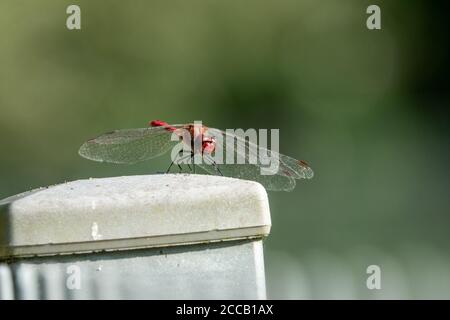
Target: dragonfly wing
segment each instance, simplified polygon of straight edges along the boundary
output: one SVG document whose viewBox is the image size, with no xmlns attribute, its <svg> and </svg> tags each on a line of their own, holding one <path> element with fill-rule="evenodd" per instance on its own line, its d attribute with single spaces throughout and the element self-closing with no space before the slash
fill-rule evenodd
<svg viewBox="0 0 450 320">
<path fill-rule="evenodd" d="M 300 179 L 304 178 L 309 179 L 313 177 L 313 170 L 298 160 L 282 154 L 267 149 L 259 146 L 242 137 L 222 131 L 218 129 L 213 128 L 209 129 L 210 135 L 215 136 L 220 143 L 223 143 L 223 149 L 224 159 L 226 159 L 226 153 L 238 154 L 246 163 L 256 163 L 249 161 L 252 159 L 257 159 L 256 165 L 259 166 L 264 167 L 259 158 L 260 155 L 266 155 L 273 159 L 277 158 L 279 161 L 279 167 L 275 175 L 281 175 L 294 178 L 295 179 Z M 227 144 L 228 139 L 234 140 L 234 144 Z"/>
<path fill-rule="evenodd" d="M 308 166 L 304 164 L 300 161 L 291 157 L 281 154 L 279 154 L 280 163 L 282 163 L 284 167 L 289 168 L 289 173 L 291 174 L 293 173 L 296 179 L 311 179 L 314 175 L 313 170 Z"/>
<path fill-rule="evenodd" d="M 79 150 L 80 155 L 88 159 L 96 161 L 123 164 L 130 164 L 135 163 L 156 157 L 166 152 L 179 142 L 171 140 L 171 133 L 162 127 L 150 127 L 145 128 L 118 130 L 104 134 L 96 138 L 89 140 L 82 145 Z"/>
<path fill-rule="evenodd" d="M 292 191 L 295 187 L 296 183 L 295 178 L 281 175 L 262 175 L 260 172 L 260 167 L 256 165 L 246 164 L 239 164 L 219 165 L 215 166 L 209 163 L 206 159 L 202 164 L 198 165 L 208 173 L 214 175 L 221 175 L 229 177 L 255 181 L 261 183 L 267 190 L 276 191 Z"/>
</svg>

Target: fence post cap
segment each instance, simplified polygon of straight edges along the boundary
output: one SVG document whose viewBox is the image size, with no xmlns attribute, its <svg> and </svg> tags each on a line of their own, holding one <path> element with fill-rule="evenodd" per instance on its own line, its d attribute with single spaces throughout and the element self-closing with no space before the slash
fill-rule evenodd
<svg viewBox="0 0 450 320">
<path fill-rule="evenodd" d="M 180 174 L 156 174 L 79 180 L 39 189 L 14 196 L 0 201 L 0 257 L 43 255 L 90 252 L 98 250 L 115 250 L 176 245 L 249 238 L 259 238 L 269 235 L 271 223 L 267 194 L 263 186 L 256 182 L 216 176 Z"/>
</svg>

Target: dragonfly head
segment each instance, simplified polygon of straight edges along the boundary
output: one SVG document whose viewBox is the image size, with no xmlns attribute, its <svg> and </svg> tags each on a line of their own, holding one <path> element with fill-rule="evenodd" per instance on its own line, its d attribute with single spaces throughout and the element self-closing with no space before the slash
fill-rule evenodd
<svg viewBox="0 0 450 320">
<path fill-rule="evenodd" d="M 215 137 L 204 137 L 204 138 L 202 142 L 202 149 L 203 153 L 211 154 L 215 149 L 216 145 L 216 141 Z"/>
</svg>

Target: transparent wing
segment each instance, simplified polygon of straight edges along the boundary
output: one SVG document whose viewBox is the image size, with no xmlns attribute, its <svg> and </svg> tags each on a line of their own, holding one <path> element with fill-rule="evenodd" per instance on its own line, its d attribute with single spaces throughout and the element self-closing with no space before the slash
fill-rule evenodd
<svg viewBox="0 0 450 320">
<path fill-rule="evenodd" d="M 295 179 L 300 179 L 304 178 L 309 179 L 313 177 L 313 172 L 311 168 L 303 162 L 282 154 L 267 149 L 259 146 L 242 137 L 213 128 L 209 128 L 207 135 L 216 137 L 217 144 L 222 144 L 223 149 L 222 159 L 224 164 L 217 164 L 217 168 L 212 164 L 212 160 L 205 159 L 204 164 L 200 165 L 207 172 L 213 174 L 222 174 L 227 176 L 257 181 L 264 185 L 268 190 L 281 191 L 291 191 L 296 185 Z M 274 160 L 278 159 L 278 169 L 268 174 L 262 174 L 262 168 L 267 168 L 268 164 L 261 162 L 260 155 L 266 155 Z M 228 154 L 232 154 L 236 163 L 239 156 L 245 164 L 227 164 L 225 160 Z M 232 141 L 234 143 L 226 143 Z"/>
<path fill-rule="evenodd" d="M 278 171 L 275 174 L 283 175 L 297 179 L 311 179 L 313 176 L 313 170 L 303 161 L 298 160 L 283 154 L 259 146 L 243 137 L 225 132 L 218 129 L 213 129 L 213 135 L 218 133 L 227 138 L 235 139 L 236 143 L 231 145 L 227 144 L 225 148 L 226 152 L 233 152 L 243 158 L 244 158 L 246 163 L 250 163 L 250 158 L 257 159 L 257 165 L 264 168 L 266 165 L 260 162 L 259 155 L 266 155 L 274 159 L 278 159 L 279 163 Z M 242 150 L 246 150 L 244 154 L 242 154 Z"/>
<path fill-rule="evenodd" d="M 288 175 L 293 175 L 295 179 L 311 179 L 314 175 L 313 170 L 307 165 L 303 162 L 283 154 L 278 154 L 280 161 L 280 174 Z M 287 171 L 281 171 L 285 169 Z"/>
<path fill-rule="evenodd" d="M 267 190 L 276 191 L 292 191 L 295 187 L 296 181 L 293 177 L 289 177 L 281 175 L 261 175 L 259 166 L 250 164 L 218 165 L 209 164 L 205 162 L 199 165 L 201 168 L 210 174 L 215 175 L 220 175 L 247 180 L 257 181 L 263 185 Z"/>
<path fill-rule="evenodd" d="M 117 130 L 101 135 L 99 137 L 89 140 L 82 145 L 79 150 L 79 154 L 85 158 L 96 161 L 123 164 L 130 164 L 135 163 L 156 157 L 170 150 L 179 141 L 171 141 L 171 133 L 162 127 L 151 127 L 144 128 Z"/>
</svg>

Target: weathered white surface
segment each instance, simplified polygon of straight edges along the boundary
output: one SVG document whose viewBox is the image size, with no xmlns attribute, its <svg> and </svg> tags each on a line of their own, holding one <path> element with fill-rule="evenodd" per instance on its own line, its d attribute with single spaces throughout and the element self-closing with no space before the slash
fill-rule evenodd
<svg viewBox="0 0 450 320">
<path fill-rule="evenodd" d="M 0 299 L 150 299 L 266 299 L 264 271 L 264 263 L 261 240 L 251 241 L 245 240 L 174 247 L 95 253 L 76 255 L 52 256 L 23 259 L 7 264 L 0 264 Z M 17 285 L 13 286 L 13 277 Z"/>
<path fill-rule="evenodd" d="M 0 201 L 0 257 L 85 252 L 97 250 L 127 249 L 131 248 L 160 246 L 259 237 L 269 234 L 271 224 L 267 195 L 263 187 L 255 182 L 215 176 L 199 175 L 164 174 L 160 175 L 132 176 L 74 181 L 23 194 Z"/>
</svg>

